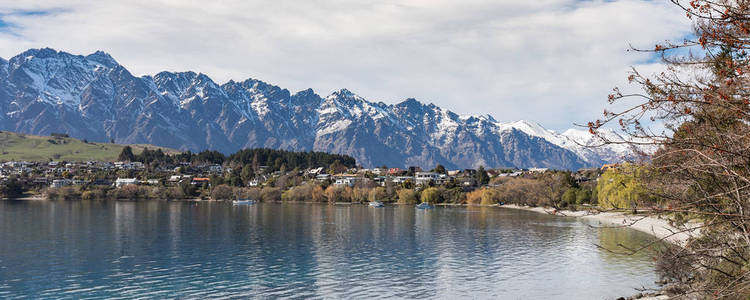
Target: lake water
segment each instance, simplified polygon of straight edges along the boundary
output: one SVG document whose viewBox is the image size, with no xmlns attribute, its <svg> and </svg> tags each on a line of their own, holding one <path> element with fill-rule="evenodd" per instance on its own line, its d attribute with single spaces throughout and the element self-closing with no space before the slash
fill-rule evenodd
<svg viewBox="0 0 750 300">
<path fill-rule="evenodd" d="M 29 298 L 79 299 L 88 298 L 358 298 L 403 298 L 604 299 L 635 294 L 638 287 L 651 286 L 656 279 L 652 254 L 616 255 L 600 249 L 596 245 L 615 248 L 618 242 L 632 247 L 652 241 L 651 236 L 629 229 L 592 227 L 580 220 L 494 207 L 444 208 L 422 211 L 406 206 L 371 208 L 363 205 L 263 204 L 252 206 L 234 206 L 228 203 L 169 202 L 94 202 L 0 201 L 0 299 Z"/>
</svg>

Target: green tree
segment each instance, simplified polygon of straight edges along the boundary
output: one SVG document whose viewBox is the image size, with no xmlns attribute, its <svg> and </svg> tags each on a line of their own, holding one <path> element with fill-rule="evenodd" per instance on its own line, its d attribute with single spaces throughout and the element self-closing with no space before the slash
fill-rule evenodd
<svg viewBox="0 0 750 300">
<path fill-rule="evenodd" d="M 475 175 L 475 179 L 478 185 L 482 186 L 483 185 L 487 185 L 491 179 L 483 166 L 480 166 Z"/>
<path fill-rule="evenodd" d="M 581 188 L 576 191 L 576 204 L 580 204 L 589 203 L 591 202 L 592 194 L 591 190 L 587 188 Z"/>
<path fill-rule="evenodd" d="M 650 197 L 648 191 L 645 187 L 643 181 L 639 180 L 638 178 L 644 170 L 644 168 L 631 164 L 623 164 L 620 168 L 607 170 L 601 177 L 597 185 L 597 192 L 600 206 L 606 208 L 631 208 L 635 210 L 639 204 L 646 204 L 650 202 Z"/>
<path fill-rule="evenodd" d="M 431 187 L 426 189 L 421 192 L 420 200 L 424 203 L 428 203 L 432 204 L 440 202 L 440 192 L 437 188 L 433 187 Z"/>
<path fill-rule="evenodd" d="M 0 196 L 7 198 L 18 198 L 23 196 L 25 190 L 21 184 L 17 180 L 16 176 L 10 176 L 7 181 L 0 185 Z"/>
<path fill-rule="evenodd" d="M 398 203 L 401 204 L 416 204 L 419 194 L 413 190 L 409 189 L 401 189 L 397 192 L 398 198 Z"/>
<path fill-rule="evenodd" d="M 135 161 L 135 155 L 134 155 L 131 147 L 129 146 L 125 146 L 122 150 L 118 157 L 118 160 L 121 161 L 126 161 L 130 162 L 131 161 Z"/>
<path fill-rule="evenodd" d="M 576 204 L 576 197 L 577 189 L 573 188 L 569 188 L 563 193 L 562 197 L 562 201 L 565 205 L 569 205 Z"/>
<path fill-rule="evenodd" d="M 440 164 L 436 164 L 438 165 L 433 169 L 433 173 L 434 172 L 441 174 L 446 174 L 446 170 L 444 166 Z"/>
</svg>

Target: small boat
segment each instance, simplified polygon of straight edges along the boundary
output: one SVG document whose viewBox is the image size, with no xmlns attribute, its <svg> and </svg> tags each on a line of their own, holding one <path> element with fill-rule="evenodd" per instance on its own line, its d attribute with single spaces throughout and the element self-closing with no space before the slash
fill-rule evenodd
<svg viewBox="0 0 750 300">
<path fill-rule="evenodd" d="M 419 204 L 415 207 L 418 209 L 433 209 L 434 207 L 434 205 L 424 202 Z"/>
<path fill-rule="evenodd" d="M 384 204 L 382 202 L 378 201 L 371 201 L 373 202 L 369 202 L 369 206 L 372 207 L 384 207 Z"/>
<path fill-rule="evenodd" d="M 257 203 L 257 201 L 256 200 L 246 199 L 240 199 L 232 201 L 233 205 L 252 205 Z"/>
</svg>

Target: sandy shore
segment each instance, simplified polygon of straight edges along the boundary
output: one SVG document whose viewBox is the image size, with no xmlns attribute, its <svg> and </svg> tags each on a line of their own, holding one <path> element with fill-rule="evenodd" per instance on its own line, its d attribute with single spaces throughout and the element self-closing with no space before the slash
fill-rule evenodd
<svg viewBox="0 0 750 300">
<path fill-rule="evenodd" d="M 633 215 L 622 212 L 573 211 L 556 210 L 551 208 L 534 207 L 530 207 L 514 205 L 500 205 L 500 207 L 525 210 L 565 217 L 575 217 L 589 220 L 600 226 L 616 226 L 627 227 L 650 234 L 658 238 L 679 246 L 683 246 L 689 238 L 696 236 L 700 234 L 699 228 L 700 224 L 694 223 L 689 226 L 693 230 L 681 232 L 669 224 L 668 220 L 656 216 L 642 215 Z"/>
</svg>

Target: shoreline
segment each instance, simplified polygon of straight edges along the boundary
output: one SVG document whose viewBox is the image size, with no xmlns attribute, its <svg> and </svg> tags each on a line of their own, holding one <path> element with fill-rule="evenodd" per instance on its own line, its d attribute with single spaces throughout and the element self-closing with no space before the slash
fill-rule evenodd
<svg viewBox="0 0 750 300">
<path fill-rule="evenodd" d="M 670 225 L 668 220 L 660 216 L 646 215 L 632 215 L 625 212 L 599 212 L 587 210 L 576 211 L 558 210 L 551 208 L 521 206 L 513 204 L 504 204 L 496 207 L 529 211 L 563 217 L 569 217 L 578 218 L 595 222 L 602 226 L 626 227 L 649 234 L 668 243 L 682 247 L 686 244 L 691 237 L 696 237 L 700 234 L 699 223 L 689 223 L 692 230 L 680 232 L 680 230 Z"/>
</svg>

